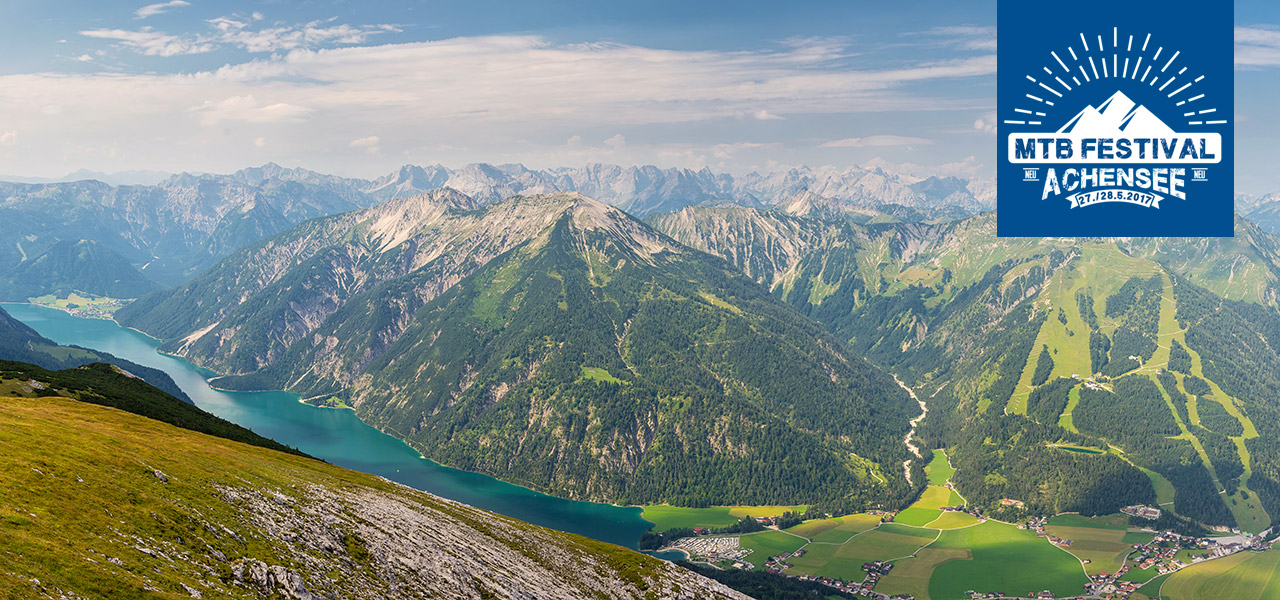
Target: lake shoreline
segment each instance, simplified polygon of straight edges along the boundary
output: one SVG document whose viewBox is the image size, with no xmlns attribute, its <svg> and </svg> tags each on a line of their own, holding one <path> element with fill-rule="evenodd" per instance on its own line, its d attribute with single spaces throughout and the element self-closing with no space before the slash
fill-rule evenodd
<svg viewBox="0 0 1280 600">
<path fill-rule="evenodd" d="M 407 442 L 359 419 L 354 410 L 330 410 L 305 402 L 298 393 L 273 390 L 255 392 L 216 389 L 208 380 L 219 375 L 182 357 L 159 351 L 160 339 L 112 320 L 78 317 L 60 309 L 27 302 L 0 303 L 13 306 L 14 317 L 58 343 L 97 349 L 168 373 L 199 408 L 336 465 L 390 479 L 419 490 L 516 519 L 637 550 L 640 537 L 653 526 L 641 517 L 642 509 L 610 503 L 575 501 L 482 473 L 458 469 L 435 462 Z"/>
</svg>

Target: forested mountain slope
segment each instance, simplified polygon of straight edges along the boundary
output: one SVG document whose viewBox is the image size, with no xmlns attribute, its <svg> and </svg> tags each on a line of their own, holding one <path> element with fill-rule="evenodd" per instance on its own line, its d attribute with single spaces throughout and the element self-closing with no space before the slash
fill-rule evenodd
<svg viewBox="0 0 1280 600">
<path fill-rule="evenodd" d="M 160 370 L 147 367 L 122 359 L 108 353 L 77 346 L 62 346 L 42 336 L 29 326 L 13 317 L 0 307 L 0 360 L 26 362 L 50 370 L 60 370 L 95 363 L 105 363 L 117 366 L 135 375 L 167 393 L 190 404 L 190 400 L 169 375 Z"/>
<path fill-rule="evenodd" d="M 918 409 L 888 375 L 845 349 L 835 338 L 722 261 L 677 243 L 617 209 L 576 194 L 516 197 L 480 208 L 464 195 L 444 189 L 429 195 L 393 200 L 372 209 L 316 220 L 243 250 L 185 286 L 142 299 L 117 313 L 118 320 L 168 340 L 163 348 L 228 375 L 215 381 L 222 387 L 295 389 L 317 403 L 345 402 L 367 421 L 409 442 L 433 459 L 574 497 L 630 502 L 715 503 L 810 503 L 841 510 L 899 503 L 911 495 L 899 465 L 908 457 L 901 440 Z"/>
<path fill-rule="evenodd" d="M 931 444 L 955 448 L 957 481 L 968 499 L 995 509 L 1004 497 L 1025 502 L 1033 512 L 1110 512 L 1127 503 L 1158 503 L 1200 523 L 1262 531 L 1280 511 L 1275 448 L 1280 436 L 1270 425 L 1279 406 L 1275 376 L 1280 370 L 1276 349 L 1278 266 L 1275 238 L 1238 218 L 1236 238 L 1095 240 L 995 238 L 993 214 L 938 224 L 910 223 L 856 226 L 845 220 L 801 219 L 769 211 L 689 209 L 676 214 L 650 217 L 656 227 L 686 242 L 724 257 L 772 289 L 775 295 L 820 321 L 854 349 L 908 381 L 931 405 L 921 433 Z"/>
</svg>

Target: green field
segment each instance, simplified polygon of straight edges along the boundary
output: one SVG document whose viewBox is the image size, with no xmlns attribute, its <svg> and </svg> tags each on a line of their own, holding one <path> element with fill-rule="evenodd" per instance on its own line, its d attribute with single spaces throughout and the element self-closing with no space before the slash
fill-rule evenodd
<svg viewBox="0 0 1280 600">
<path fill-rule="evenodd" d="M 950 464 L 944 450 L 938 449 L 933 450 L 933 457 L 925 469 L 929 484 L 941 486 L 945 484 L 954 473 L 954 469 Z"/>
<path fill-rule="evenodd" d="M 1157 577 L 1137 590 L 1131 597 L 1131 600 L 1147 600 L 1158 597 L 1160 588 L 1169 575 L 1165 574 Z"/>
<path fill-rule="evenodd" d="M 766 531 L 740 536 L 740 545 L 745 548 L 749 548 L 754 551 L 744 559 L 760 569 L 769 558 L 783 553 L 792 552 L 808 543 L 806 539 L 780 531 Z"/>
<path fill-rule="evenodd" d="M 1129 571 L 1120 577 L 1120 580 L 1138 582 L 1146 582 L 1151 580 L 1159 575 L 1156 565 L 1146 569 L 1138 569 L 1136 563 Z"/>
<path fill-rule="evenodd" d="M 901 511 L 894 517 L 894 522 L 917 527 L 922 527 L 937 519 L 942 515 L 942 511 L 937 509 L 929 509 L 912 506 Z"/>
<path fill-rule="evenodd" d="M 978 519 L 970 514 L 961 512 L 945 512 L 935 520 L 927 524 L 928 528 L 941 529 L 954 529 L 962 527 L 966 527 L 979 523 Z"/>
<path fill-rule="evenodd" d="M 802 514 L 807 510 L 808 505 L 784 506 L 722 506 L 703 508 L 692 508 L 661 505 L 641 506 L 643 511 L 642 518 L 654 524 L 653 531 L 665 531 L 676 528 L 717 528 L 735 524 L 743 517 L 778 516 L 790 511 Z"/>
<path fill-rule="evenodd" d="M 926 487 L 917 501 L 910 506 L 918 508 L 937 509 L 946 506 L 954 506 L 963 502 L 958 494 L 948 488 L 938 485 L 931 485 Z"/>
<path fill-rule="evenodd" d="M 1129 544 L 1148 543 L 1152 541 L 1154 536 L 1149 533 L 1137 531 L 1132 531 L 1125 534 L 1122 540 L 1124 543 Z"/>
<path fill-rule="evenodd" d="M 792 568 L 787 572 L 791 574 L 808 574 L 845 579 L 861 580 L 864 574 L 861 568 L 864 562 L 892 559 L 910 556 L 935 539 L 938 532 L 932 530 L 887 524 L 878 528 L 858 535 L 845 544 L 830 544 L 812 543 L 805 547 L 805 555 L 791 559 Z"/>
<path fill-rule="evenodd" d="M 880 524 L 881 518 L 875 515 L 861 514 L 854 514 L 828 519 L 823 519 L 808 521 L 787 530 L 789 532 L 809 539 L 815 542 L 841 544 L 849 540 L 852 536 L 875 527 Z"/>
<path fill-rule="evenodd" d="M 1138 467 L 1151 481 L 1155 490 L 1157 498 L 1157 503 L 1162 506 L 1172 503 L 1174 499 L 1174 488 L 1171 482 L 1163 476 L 1153 471 L 1140 467 Z"/>
<path fill-rule="evenodd" d="M 621 380 L 613 376 L 608 370 L 601 368 L 582 366 L 582 374 L 579 380 L 593 380 L 616 384 L 624 384 L 628 383 Z"/>
<path fill-rule="evenodd" d="M 1123 566 L 1125 558 L 1132 550 L 1132 544 L 1124 542 L 1127 533 L 1122 529 L 1108 529 L 1087 526 L 1079 527 L 1049 525 L 1046 529 L 1048 534 L 1073 541 L 1071 545 L 1062 549 L 1081 559 L 1091 561 L 1085 567 L 1086 572 L 1091 575 L 1116 572 Z"/>
<path fill-rule="evenodd" d="M 929 583 L 935 569 L 939 565 L 952 560 L 968 560 L 972 557 L 968 550 L 931 548 L 927 547 L 918 551 L 916 558 L 898 561 L 888 575 L 881 580 L 875 589 L 880 592 L 892 595 L 907 594 L 914 596 L 917 600 L 931 600 L 929 593 Z"/>
<path fill-rule="evenodd" d="M 1161 597 L 1171 600 L 1212 600 L 1221 599 L 1242 600 L 1272 600 L 1280 597 L 1280 550 L 1260 553 L 1245 552 L 1191 566 L 1169 576 L 1160 589 Z"/>
<path fill-rule="evenodd" d="M 934 571 L 929 584 L 929 596 L 934 599 L 967 597 L 966 590 L 998 591 L 1013 595 L 1048 589 L 1058 596 L 1079 594 L 1088 581 L 1077 560 L 1033 533 L 1002 523 L 988 521 L 977 526 L 943 532 L 931 548 L 968 550 L 972 556 L 971 561 L 955 560 L 941 564 Z"/>
<path fill-rule="evenodd" d="M 1047 525 L 1054 526 L 1085 528 L 1114 529 L 1123 532 L 1127 526 L 1127 517 L 1121 514 L 1117 514 L 1094 517 L 1088 517 L 1076 514 L 1062 514 L 1050 518 Z"/>
</svg>

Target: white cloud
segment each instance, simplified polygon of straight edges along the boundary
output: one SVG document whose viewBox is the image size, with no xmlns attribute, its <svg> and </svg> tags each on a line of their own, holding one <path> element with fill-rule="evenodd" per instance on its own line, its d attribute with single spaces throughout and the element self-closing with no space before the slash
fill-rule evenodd
<svg viewBox="0 0 1280 600">
<path fill-rule="evenodd" d="M 333 21 L 315 21 L 303 24 L 253 29 L 250 22 L 231 17 L 220 17 L 206 21 L 212 31 L 208 34 L 175 35 L 157 31 L 148 26 L 135 31 L 116 29 L 98 29 L 79 31 L 81 35 L 93 38 L 115 40 L 122 46 L 146 55 L 167 57 L 211 52 L 224 45 L 236 46 L 250 52 L 261 53 L 304 48 L 316 48 L 337 44 L 345 45 L 362 44 L 374 35 L 400 31 L 395 26 L 385 24 L 354 26 L 344 24 L 328 25 Z M 138 12 L 158 7 L 189 5 L 179 1 L 145 7 Z M 256 22 L 262 19 L 261 13 L 255 13 L 249 18 Z M 164 12 L 149 12 L 147 16 Z"/>
<path fill-rule="evenodd" d="M 937 40 L 941 45 L 966 50 L 975 51 L 994 52 L 997 48 L 996 27 L 990 26 L 957 25 L 953 26 L 936 27 L 916 35 L 924 35 Z"/>
<path fill-rule="evenodd" d="M 250 52 L 270 52 L 300 48 L 309 48 L 330 44 L 363 44 L 373 35 L 397 30 L 391 25 L 371 25 L 358 27 L 344 24 L 326 26 L 325 22 L 315 21 L 300 25 L 273 27 L 253 30 L 249 23 L 229 17 L 218 17 L 208 22 L 217 31 L 220 42 L 241 47 Z M 261 20 L 262 14 L 256 12 L 251 18 L 255 21 Z"/>
<path fill-rule="evenodd" d="M 136 11 L 136 17 L 140 19 L 144 19 L 155 15 L 162 14 L 173 8 L 191 6 L 190 2 L 182 0 L 172 0 L 167 2 L 152 4 L 144 6 Z"/>
<path fill-rule="evenodd" d="M 207 126 L 216 125 L 225 121 L 234 121 L 261 124 L 304 121 L 314 110 L 308 107 L 281 102 L 267 104 L 263 103 L 251 95 L 228 97 L 218 101 L 208 100 L 199 105 L 190 107 L 188 111 L 202 115 L 201 123 Z"/>
<path fill-rule="evenodd" d="M 354 140 L 349 144 L 353 148 L 362 149 L 371 154 L 375 154 L 380 152 L 380 138 L 377 136 L 369 136 Z"/>
<path fill-rule="evenodd" d="M 79 31 L 81 35 L 92 38 L 116 40 L 123 46 L 145 55 L 169 57 L 179 55 L 207 53 L 214 50 L 216 46 L 201 38 L 186 38 L 154 31 L 147 26 L 138 31 L 131 31 L 116 29 L 102 29 Z"/>
<path fill-rule="evenodd" d="M 14 146 L 17 142 L 17 136 L 18 134 L 16 130 L 11 130 L 0 135 L 0 146 Z"/>
<path fill-rule="evenodd" d="M 973 129 L 989 135 L 995 135 L 997 127 L 997 118 L 995 112 L 988 112 L 973 122 Z"/>
<path fill-rule="evenodd" d="M 82 54 L 82 55 L 74 57 L 71 59 L 80 62 L 90 62 L 94 60 L 93 56 L 89 54 Z"/>
<path fill-rule="evenodd" d="M 254 141 L 254 146 L 261 148 L 266 146 L 266 142 L 265 138 L 261 137 L 257 137 Z"/>
<path fill-rule="evenodd" d="M 850 50 L 829 40 L 797 41 L 783 47 L 749 51 L 671 50 L 612 43 L 555 44 L 536 36 L 505 35 L 316 50 L 300 48 L 210 71 L 179 73 L 16 74 L 0 76 L 0 123 L 23 123 L 24 144 L 33 146 L 21 159 L 34 170 L 88 158 L 90 148 L 114 148 L 137 168 L 216 170 L 243 167 L 245 140 L 268 139 L 271 152 L 318 167 L 347 164 L 353 157 L 375 163 L 367 148 L 351 148 L 351 142 L 379 132 L 378 148 L 390 156 L 413 152 L 414 161 L 506 160 L 566 164 L 605 158 L 617 162 L 679 161 L 685 165 L 708 164 L 724 156 L 802 162 L 796 156 L 761 156 L 764 149 L 741 145 L 715 145 L 729 129 L 737 139 L 783 114 L 799 129 L 827 115 L 948 109 L 960 114 L 987 109 L 989 100 L 939 99 L 940 87 L 917 84 L 955 78 L 990 77 L 996 69 L 993 55 L 981 55 L 955 60 L 902 63 L 877 69 L 863 61 L 842 59 Z M 134 44 L 139 51 L 168 56 L 192 48 L 192 41 L 148 30 L 92 35 Z M 574 134 L 601 141 L 583 145 L 572 155 L 564 140 Z M 62 105 L 65 113 L 55 118 L 39 114 L 42 106 Z M 863 145 L 883 144 L 889 137 L 857 137 Z M 233 33 L 253 28 L 227 22 L 220 26 Z M 215 25 L 213 37 L 195 44 L 223 44 Z M 680 144 L 661 138 L 680 130 Z M 64 152 L 65 140 L 77 140 L 79 147 Z M 921 131 L 897 130 L 905 138 Z M 145 33 L 147 40 L 124 36 Z"/>
<path fill-rule="evenodd" d="M 1272 26 L 1255 26 L 1251 27 L 1236 27 L 1234 31 L 1235 43 L 1234 61 L 1237 68 L 1259 68 L 1280 66 L 1280 31 Z"/>
<path fill-rule="evenodd" d="M 906 147 L 932 144 L 933 141 L 925 138 L 895 135 L 872 135 L 874 136 L 849 138 L 834 140 L 822 143 L 820 147 L 828 148 L 873 147 Z"/>
</svg>

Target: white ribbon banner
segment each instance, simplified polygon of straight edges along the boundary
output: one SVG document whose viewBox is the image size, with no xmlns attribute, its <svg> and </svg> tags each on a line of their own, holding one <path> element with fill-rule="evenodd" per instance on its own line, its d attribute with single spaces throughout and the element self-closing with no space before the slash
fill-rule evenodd
<svg viewBox="0 0 1280 600">
<path fill-rule="evenodd" d="M 1151 208 L 1159 209 L 1159 202 L 1165 198 L 1154 193 L 1120 189 L 1103 189 L 1080 193 L 1066 197 L 1072 209 L 1099 203 L 1118 202 L 1129 203 Z"/>
</svg>

